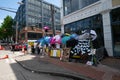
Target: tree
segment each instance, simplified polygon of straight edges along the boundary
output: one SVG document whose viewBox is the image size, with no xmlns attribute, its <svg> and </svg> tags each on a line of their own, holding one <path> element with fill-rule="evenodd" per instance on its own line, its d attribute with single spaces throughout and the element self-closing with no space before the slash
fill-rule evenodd
<svg viewBox="0 0 120 80">
<path fill-rule="evenodd" d="M 2 29 L 0 26 L 0 40 L 3 38 Z"/>
<path fill-rule="evenodd" d="M 6 16 L 6 17 L 3 22 L 0 29 L 0 35 L 1 33 L 0 38 L 4 39 L 8 39 L 7 40 L 11 37 L 12 37 L 12 36 L 14 33 L 15 32 L 12 26 L 13 26 L 13 20 L 11 16 Z"/>
</svg>

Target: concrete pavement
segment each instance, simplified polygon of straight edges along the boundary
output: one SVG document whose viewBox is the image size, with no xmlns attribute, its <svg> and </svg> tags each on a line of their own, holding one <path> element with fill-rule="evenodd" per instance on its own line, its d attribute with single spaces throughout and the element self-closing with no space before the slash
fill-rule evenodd
<svg viewBox="0 0 120 80">
<path fill-rule="evenodd" d="M 16 61 L 23 67 L 28 70 L 33 72 L 42 73 L 56 75 L 65 76 L 73 78 L 76 80 L 82 80 L 80 79 L 87 80 L 119 80 L 120 78 L 120 70 L 118 69 L 112 68 L 105 65 L 100 64 L 96 67 L 94 66 L 90 66 L 85 64 L 70 62 L 63 62 L 56 58 L 53 58 L 46 56 L 44 58 L 40 58 L 40 56 L 38 55 L 33 55 L 27 54 L 29 55 L 24 55 L 16 58 Z"/>
<path fill-rule="evenodd" d="M 92 79 L 91 79 L 82 75 L 79 74 L 68 69 L 58 65 L 54 64 L 50 62 L 48 62 L 50 58 L 44 57 L 45 58 L 40 58 L 40 56 L 28 55 L 24 55 L 26 56 L 18 57 L 17 56 L 16 60 L 21 66 L 30 71 L 37 73 L 50 74 L 51 75 L 67 77 L 72 78 L 75 80 L 94 80 Z"/>
</svg>

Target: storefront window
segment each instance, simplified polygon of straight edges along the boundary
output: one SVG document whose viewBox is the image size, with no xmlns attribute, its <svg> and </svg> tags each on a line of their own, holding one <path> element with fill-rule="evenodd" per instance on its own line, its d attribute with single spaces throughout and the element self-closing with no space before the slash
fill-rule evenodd
<svg viewBox="0 0 120 80">
<path fill-rule="evenodd" d="M 70 24 L 67 24 L 67 26 L 66 24 L 64 28 L 65 32 L 66 33 L 70 33 L 70 27 L 71 29 Z"/>
<path fill-rule="evenodd" d="M 120 8 L 118 8 L 111 11 L 111 20 L 112 28 L 113 42 L 113 46 L 114 56 L 116 57 L 120 56 L 120 30 L 119 32 L 120 28 Z"/>
<path fill-rule="evenodd" d="M 103 32 L 102 20 L 102 16 L 100 15 L 96 15 L 96 16 L 90 17 L 79 21 L 75 22 L 65 25 L 65 33 L 68 33 L 72 34 L 73 33 L 77 33 L 79 36 L 81 33 L 81 31 L 88 29 L 92 29 L 96 31 L 98 38 L 97 36 L 96 43 L 96 48 L 99 48 L 104 46 Z M 96 17 L 97 17 L 98 20 L 96 20 Z M 96 24 L 97 22 L 97 26 Z"/>
<path fill-rule="evenodd" d="M 28 32 L 28 38 L 31 40 L 38 39 L 42 37 L 42 34 L 40 33 L 34 33 Z"/>
</svg>

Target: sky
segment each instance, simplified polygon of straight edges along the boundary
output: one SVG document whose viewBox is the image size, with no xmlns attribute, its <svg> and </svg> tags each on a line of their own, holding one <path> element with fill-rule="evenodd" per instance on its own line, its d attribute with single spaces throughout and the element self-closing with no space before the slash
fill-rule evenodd
<svg viewBox="0 0 120 80">
<path fill-rule="evenodd" d="M 19 2 L 23 1 L 21 0 L 0 0 L 0 7 L 13 8 L 12 10 L 17 11 L 17 10 L 19 6 L 20 5 L 16 3 Z M 0 10 L 0 25 L 2 23 L 4 19 L 7 15 L 12 16 L 13 19 L 15 15 L 15 13 L 10 12 L 2 10 Z M 61 3 L 60 5 L 60 0 L 43 0 L 46 1 L 55 5 L 59 7 L 60 7 Z"/>
</svg>

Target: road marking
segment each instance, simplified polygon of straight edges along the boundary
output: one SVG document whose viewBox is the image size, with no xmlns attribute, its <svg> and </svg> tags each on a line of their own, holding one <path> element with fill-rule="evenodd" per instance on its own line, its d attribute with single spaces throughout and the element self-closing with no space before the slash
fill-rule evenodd
<svg viewBox="0 0 120 80">
<path fill-rule="evenodd" d="M 11 63 L 15 63 L 16 61 L 12 58 L 10 58 L 11 62 Z"/>
<path fill-rule="evenodd" d="M 16 61 L 12 58 L 8 58 L 10 59 L 5 59 L 5 63 L 16 63 Z"/>
<path fill-rule="evenodd" d="M 9 63 L 9 59 L 5 59 L 5 63 Z"/>
</svg>

